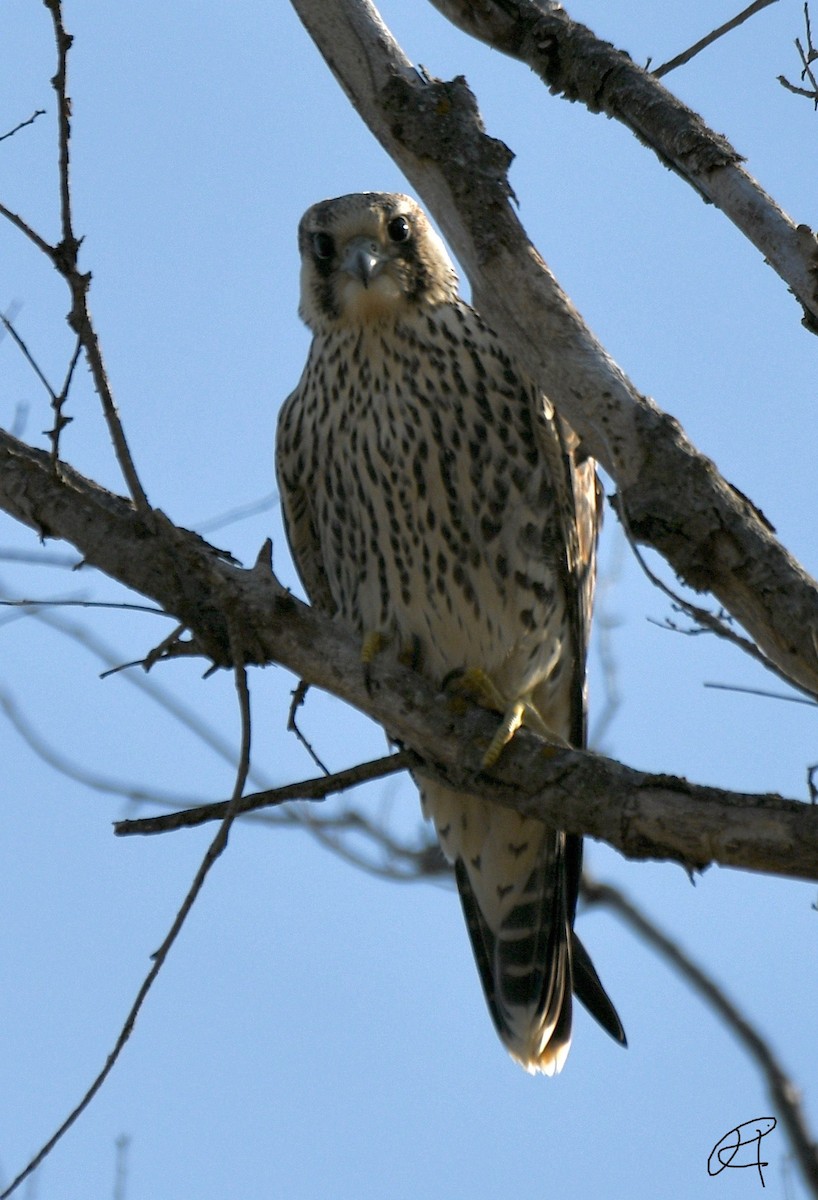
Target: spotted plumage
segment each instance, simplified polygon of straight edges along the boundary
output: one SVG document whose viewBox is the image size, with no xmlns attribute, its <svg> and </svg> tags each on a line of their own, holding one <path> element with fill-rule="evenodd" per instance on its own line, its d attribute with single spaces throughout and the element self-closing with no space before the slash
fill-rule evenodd
<svg viewBox="0 0 818 1200">
<path fill-rule="evenodd" d="M 303 377 L 281 410 L 277 443 L 277 469 L 287 533 L 298 570 L 312 603 L 348 622 L 363 638 L 394 643 L 438 686 L 457 678 L 474 679 L 507 718 L 500 745 L 522 719 L 555 742 L 582 746 L 585 739 L 585 659 L 593 590 L 598 496 L 594 468 L 544 396 L 525 378 L 479 315 L 458 297 L 456 274 L 442 243 L 415 202 L 405 196 L 367 192 L 318 203 L 305 214 L 298 231 L 302 264 L 300 313 L 314 335 Z M 573 928 L 581 861 L 581 839 L 425 779 L 418 779 L 424 811 L 434 822 L 444 852 L 453 861 L 461 900 L 489 1008 L 498 1032 L 514 1058 L 530 1071 L 556 1072 L 563 1064 L 570 1043 L 572 989 L 614 1037 L 624 1042 L 621 1025 Z"/>
</svg>

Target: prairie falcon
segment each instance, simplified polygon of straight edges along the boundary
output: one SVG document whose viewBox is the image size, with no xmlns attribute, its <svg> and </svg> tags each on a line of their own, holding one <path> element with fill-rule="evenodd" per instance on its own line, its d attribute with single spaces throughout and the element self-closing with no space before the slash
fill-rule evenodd
<svg viewBox="0 0 818 1200">
<path fill-rule="evenodd" d="M 585 745 L 585 662 L 594 584 L 599 505 L 595 468 L 545 396 L 517 368 L 500 340 L 459 296 L 457 276 L 444 247 L 417 203 L 402 194 L 363 193 L 320 202 L 308 210 L 298 228 L 302 264 L 300 314 L 314 335 L 304 374 L 280 412 L 277 440 L 277 470 L 286 530 L 296 565 L 311 602 L 346 622 L 371 645 L 382 641 L 416 649 L 418 669 L 438 686 L 453 676 L 475 680 L 504 718 L 491 758 L 522 721 L 559 744 Z M 491 1018 L 511 1055 L 529 1071 L 559 1072 L 570 1047 L 573 991 L 614 1038 L 624 1043 L 622 1026 L 573 927 L 581 865 L 581 839 L 482 800 L 421 778 L 421 802 L 453 867 Z"/>
</svg>

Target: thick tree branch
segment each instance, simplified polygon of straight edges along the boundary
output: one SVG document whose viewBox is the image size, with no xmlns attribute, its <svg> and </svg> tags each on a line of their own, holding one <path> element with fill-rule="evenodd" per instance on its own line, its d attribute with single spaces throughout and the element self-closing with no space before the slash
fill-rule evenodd
<svg viewBox="0 0 818 1200">
<path fill-rule="evenodd" d="M 818 696 L 818 589 L 810 577 L 776 540 L 770 527 L 749 501 L 721 478 L 713 463 L 694 449 L 677 422 L 640 394 L 598 343 L 527 238 L 509 202 L 509 149 L 485 134 L 473 97 L 462 79 L 444 83 L 424 77 L 412 66 L 367 0 L 339 0 L 331 6 L 317 0 L 291 1 L 360 115 L 417 189 L 444 231 L 470 278 L 476 304 L 575 428 L 590 451 L 616 480 L 629 531 L 637 540 L 656 547 L 685 582 L 698 591 L 709 591 L 746 628 L 764 655 L 791 680 Z M 737 157 L 725 142 L 713 141 L 700 119 L 683 109 L 685 124 L 676 132 L 681 146 L 699 130 L 689 157 L 706 180 Z M 644 77 L 651 96 L 668 93 L 622 56 L 622 65 Z M 468 12 L 495 15 L 495 4 L 468 4 Z"/>
<path fill-rule="evenodd" d="M 588 28 L 575 21 L 555 2 L 536 0 L 431 0 L 455 25 L 498 50 L 527 64 L 547 85 L 551 92 L 584 104 L 591 112 L 602 113 L 621 122 L 666 165 L 688 182 L 706 201 L 717 205 L 761 253 L 803 305 L 807 327 L 818 333 L 818 240 L 806 225 L 797 225 L 765 192 L 741 165 L 742 157 L 723 136 L 708 128 L 703 120 L 657 81 L 662 68 L 652 73 L 636 65 L 627 54 L 595 36 Z"/>
<path fill-rule="evenodd" d="M 368 714 L 424 762 L 418 770 L 574 832 L 605 840 L 629 857 L 669 859 L 697 869 L 712 863 L 818 880 L 818 808 L 773 796 L 743 795 L 689 784 L 685 780 L 637 771 L 597 755 L 552 749 L 524 730 L 505 752 L 490 778 L 480 773 L 481 757 L 496 728 L 496 716 L 435 691 L 421 676 L 382 655 L 365 678 L 358 640 L 339 625 L 296 600 L 278 584 L 262 557 L 252 570 L 242 570 L 195 534 L 176 527 L 158 511 L 145 514 L 62 464 L 55 474 L 47 453 L 23 445 L 8 434 L 0 433 L 0 507 L 44 536 L 60 536 L 73 543 L 88 563 L 155 601 L 193 633 L 189 651 L 203 654 L 224 667 L 232 661 L 230 627 L 247 664 L 277 662 Z"/>
</svg>

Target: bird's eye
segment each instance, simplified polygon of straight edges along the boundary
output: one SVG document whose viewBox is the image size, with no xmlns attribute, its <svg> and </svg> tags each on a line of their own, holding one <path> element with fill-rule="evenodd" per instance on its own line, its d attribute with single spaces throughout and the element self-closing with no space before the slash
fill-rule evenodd
<svg viewBox="0 0 818 1200">
<path fill-rule="evenodd" d="M 387 226 L 387 231 L 391 240 L 396 243 L 402 243 L 409 240 L 411 232 L 411 228 L 407 219 L 402 216 L 397 216 L 390 220 Z"/>
<path fill-rule="evenodd" d="M 314 252 L 318 259 L 325 261 L 333 257 L 335 250 L 334 240 L 331 235 L 322 231 L 314 234 L 312 239 Z"/>
</svg>

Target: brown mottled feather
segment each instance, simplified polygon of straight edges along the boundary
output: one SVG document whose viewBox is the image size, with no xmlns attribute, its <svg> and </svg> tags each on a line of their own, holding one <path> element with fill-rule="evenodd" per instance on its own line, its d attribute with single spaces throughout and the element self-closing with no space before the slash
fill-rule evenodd
<svg viewBox="0 0 818 1200">
<path fill-rule="evenodd" d="M 457 278 L 444 247 L 415 202 L 405 196 L 369 193 L 321 202 L 306 213 L 298 230 L 302 262 L 301 315 L 315 334 L 305 371 L 282 409 L 278 427 L 277 468 L 286 527 L 295 561 L 311 601 L 358 630 L 418 648 L 420 669 L 438 685 L 454 673 L 478 670 L 504 705 L 525 701 L 558 741 L 585 744 L 585 663 L 593 597 L 599 502 L 594 464 L 579 453 L 575 436 L 507 355 L 500 341 L 457 293 Z M 625 1040 L 615 1013 L 572 929 L 579 883 L 582 841 L 533 820 L 421 778 L 422 803 L 455 870 L 464 913 L 490 1012 L 509 1053 L 531 1071 L 559 1071 L 570 1045 L 573 989 L 614 1037 Z"/>
</svg>

